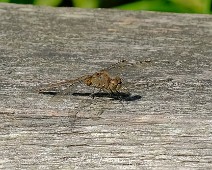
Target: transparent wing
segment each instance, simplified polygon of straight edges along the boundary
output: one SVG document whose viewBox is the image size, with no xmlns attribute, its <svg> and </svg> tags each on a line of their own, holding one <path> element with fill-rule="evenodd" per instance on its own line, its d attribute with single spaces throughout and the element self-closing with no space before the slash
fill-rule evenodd
<svg viewBox="0 0 212 170">
<path fill-rule="evenodd" d="M 134 61 L 130 62 L 126 60 L 122 60 L 118 62 L 114 64 L 113 64 L 106 68 L 99 71 L 106 71 L 111 74 L 117 76 L 125 72 L 126 72 L 130 71 L 127 69 L 129 69 L 142 68 L 140 67 L 144 68 L 144 67 L 152 65 L 153 62 L 150 60 L 138 61 Z"/>
<path fill-rule="evenodd" d="M 99 71 L 110 71 L 114 69 L 120 69 L 125 67 L 130 63 L 126 60 L 122 60 L 118 62 L 114 64 L 113 64 L 106 68 Z"/>
<path fill-rule="evenodd" d="M 85 79 L 89 76 L 84 76 L 71 80 L 67 80 L 55 83 L 48 84 L 44 87 L 42 87 L 38 89 L 38 93 L 49 94 L 64 94 L 69 93 L 70 87 L 71 86 L 75 85 L 79 83 L 82 83 L 84 79 Z"/>
</svg>

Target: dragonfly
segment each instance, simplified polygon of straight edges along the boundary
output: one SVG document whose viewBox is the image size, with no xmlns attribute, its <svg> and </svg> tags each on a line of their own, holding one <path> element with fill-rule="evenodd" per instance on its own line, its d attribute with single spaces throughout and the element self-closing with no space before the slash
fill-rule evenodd
<svg viewBox="0 0 212 170">
<path fill-rule="evenodd" d="M 93 74 L 87 75 L 82 76 L 75 79 L 67 80 L 55 83 L 51 83 L 49 84 L 45 87 L 39 89 L 38 92 L 41 93 L 45 94 L 46 93 L 51 93 L 53 89 L 57 89 L 61 87 L 68 87 L 72 86 L 77 83 L 81 83 L 86 85 L 87 86 L 96 88 L 100 90 L 100 91 L 104 91 L 110 94 L 119 94 L 120 92 L 120 90 L 123 86 L 123 79 L 119 76 L 112 77 L 109 73 L 109 71 L 115 68 L 122 68 L 128 65 L 134 65 L 126 60 L 122 60 L 112 65 Z"/>
<path fill-rule="evenodd" d="M 66 80 L 54 83 L 47 84 L 46 86 L 38 89 L 38 92 L 44 94 L 54 94 L 52 95 L 61 94 L 69 94 L 70 92 L 69 86 L 70 87 L 79 83 L 83 84 L 87 86 L 92 87 L 99 89 L 99 92 L 103 91 L 107 93 L 103 95 L 102 94 L 96 95 L 98 93 L 91 93 L 90 95 L 93 99 L 95 94 L 95 97 L 96 96 L 107 97 L 111 97 L 114 99 L 119 100 L 132 101 L 140 99 L 142 97 L 139 95 L 131 95 L 126 86 L 123 85 L 123 79 L 119 76 L 112 77 L 109 73 L 111 70 L 116 69 L 120 69 L 125 68 L 126 70 L 126 66 L 135 67 L 143 66 L 147 66 L 152 64 L 151 60 L 138 61 L 133 63 L 126 60 L 122 60 L 106 68 L 89 75 L 84 75 L 80 77 L 74 79 Z M 149 88 L 153 86 L 157 86 L 158 84 L 165 83 L 169 82 L 173 80 L 172 78 L 166 78 L 168 79 L 157 80 L 152 82 L 148 82 L 143 84 L 132 83 L 138 85 L 142 88 L 143 87 Z"/>
<path fill-rule="evenodd" d="M 109 74 L 110 71 L 118 69 L 126 69 L 127 66 L 131 67 L 135 67 L 139 65 L 144 66 L 144 65 L 148 65 L 152 62 L 151 60 L 147 60 L 135 62 L 130 62 L 126 60 L 122 60 L 118 62 L 114 64 L 113 64 L 106 68 L 96 72 L 92 74 L 82 76 L 75 79 L 66 80 L 60 82 L 47 84 L 45 87 L 39 89 L 38 91 L 39 93 L 48 94 L 70 94 L 69 87 L 77 84 L 80 83 L 90 87 L 93 87 L 99 89 L 98 95 L 94 92 L 89 95 L 93 98 L 95 97 L 93 96 L 103 96 L 112 97 L 113 99 L 124 100 L 136 100 L 140 98 L 141 97 L 139 95 L 133 96 L 132 97 L 126 86 L 123 85 L 123 80 L 120 76 L 116 76 L 114 77 Z M 106 92 L 106 94 L 100 94 L 101 91 Z M 66 90 L 54 90 L 57 89 L 61 89 L 59 88 L 63 88 Z"/>
</svg>

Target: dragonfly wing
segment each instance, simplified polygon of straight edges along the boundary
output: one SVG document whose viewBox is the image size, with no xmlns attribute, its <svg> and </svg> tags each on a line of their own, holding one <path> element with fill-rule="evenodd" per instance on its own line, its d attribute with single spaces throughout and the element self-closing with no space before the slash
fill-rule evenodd
<svg viewBox="0 0 212 170">
<path fill-rule="evenodd" d="M 126 67 L 129 63 L 127 60 L 122 60 L 117 63 L 113 64 L 106 68 L 99 71 L 109 71 L 119 69 Z"/>
<path fill-rule="evenodd" d="M 67 80 L 56 83 L 52 83 L 47 85 L 44 87 L 39 88 L 38 91 L 39 93 L 48 94 L 68 94 L 71 88 L 70 87 L 77 84 L 82 82 L 87 76 L 83 76 L 72 80 Z"/>
<path fill-rule="evenodd" d="M 137 69 L 144 68 L 147 66 L 152 65 L 152 61 L 150 60 L 138 61 L 134 61 L 130 62 L 126 60 L 122 60 L 104 69 L 103 69 L 99 71 L 106 71 L 115 75 L 118 75 L 124 73 L 126 70 L 128 73 L 128 69 L 132 69 L 139 68 Z"/>
</svg>

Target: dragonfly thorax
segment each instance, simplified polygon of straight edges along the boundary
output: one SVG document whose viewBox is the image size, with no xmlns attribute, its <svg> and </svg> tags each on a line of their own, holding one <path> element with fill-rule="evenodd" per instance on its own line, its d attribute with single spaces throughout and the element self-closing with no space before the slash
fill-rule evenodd
<svg viewBox="0 0 212 170">
<path fill-rule="evenodd" d="M 120 77 L 114 77 L 116 78 L 112 78 L 110 81 L 109 88 L 110 91 L 115 92 L 119 91 L 120 87 L 121 89 L 122 82 Z"/>
</svg>

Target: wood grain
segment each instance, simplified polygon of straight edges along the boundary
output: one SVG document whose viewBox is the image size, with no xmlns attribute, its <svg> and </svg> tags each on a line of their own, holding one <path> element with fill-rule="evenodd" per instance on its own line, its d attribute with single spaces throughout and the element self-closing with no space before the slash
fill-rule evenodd
<svg viewBox="0 0 212 170">
<path fill-rule="evenodd" d="M 212 106 L 212 72 L 211 68 L 212 58 L 212 15 L 206 15 L 124 11 L 107 9 L 88 9 L 37 7 L 26 5 L 17 5 L 0 3 L 0 127 L 0 169 L 164 169 L 212 169 L 212 118 L 211 114 Z M 48 83 L 69 79 L 73 79 L 86 74 L 92 74 L 111 65 L 123 59 L 136 63 L 133 67 L 111 73 L 120 75 L 131 93 L 131 100 L 118 100 L 106 94 L 97 95 L 93 100 L 89 95 L 94 89 L 81 85 L 72 88 L 74 94 L 53 96 L 36 93 L 38 88 Z M 174 80 L 147 87 L 143 85 L 147 83 L 151 84 L 169 78 Z M 153 64 L 144 67 L 139 63 L 145 60 L 151 60 Z"/>
</svg>

